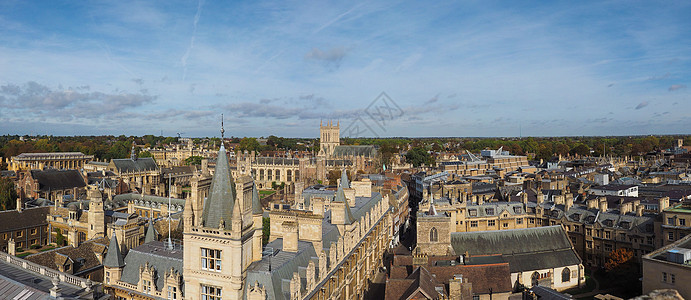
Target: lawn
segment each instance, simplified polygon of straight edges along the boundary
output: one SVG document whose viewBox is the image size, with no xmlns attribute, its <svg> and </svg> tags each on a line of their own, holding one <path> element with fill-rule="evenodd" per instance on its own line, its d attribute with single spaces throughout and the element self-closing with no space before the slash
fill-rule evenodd
<svg viewBox="0 0 691 300">
<path fill-rule="evenodd" d="M 259 194 L 265 196 L 267 196 L 275 193 L 277 191 L 269 190 L 259 190 Z"/>
</svg>

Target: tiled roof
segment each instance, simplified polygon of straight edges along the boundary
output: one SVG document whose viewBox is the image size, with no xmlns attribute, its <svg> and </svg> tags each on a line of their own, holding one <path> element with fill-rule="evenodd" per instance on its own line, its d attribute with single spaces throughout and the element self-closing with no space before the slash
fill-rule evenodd
<svg viewBox="0 0 691 300">
<path fill-rule="evenodd" d="M 139 268 L 147 263 L 156 269 L 158 274 L 154 283 L 157 290 L 161 291 L 164 285 L 165 278 L 164 274 L 172 269 L 182 274 L 183 270 L 183 249 L 173 249 L 175 250 L 166 249 L 163 243 L 155 240 L 154 242 L 143 244 L 129 251 L 124 261 L 126 266 L 123 269 L 121 280 L 131 284 L 138 285 L 139 279 Z"/>
<path fill-rule="evenodd" d="M 22 229 L 23 228 L 43 225 L 47 225 L 48 223 L 46 218 L 50 211 L 50 207 L 46 206 L 39 207 L 24 209 L 20 212 L 16 210 L 12 210 L 0 211 L 0 232 L 5 232 Z"/>
<path fill-rule="evenodd" d="M 31 170 L 31 177 L 37 180 L 39 184 L 39 190 L 44 191 L 77 188 L 86 186 L 84 179 L 77 170 L 63 170 L 50 169 L 46 170 Z"/>
<path fill-rule="evenodd" d="M 74 274 L 78 274 L 82 271 L 91 269 L 102 264 L 96 255 L 96 253 L 102 254 L 104 245 L 108 242 L 106 238 L 97 238 L 87 241 L 86 241 L 77 247 L 68 246 L 27 256 L 26 260 L 36 263 L 55 270 L 59 270 L 59 267 L 63 265 L 65 261 L 70 260 L 74 262 L 72 273 Z"/>
<path fill-rule="evenodd" d="M 159 168 L 154 159 L 150 157 L 145 158 L 138 158 L 134 160 L 130 158 L 124 159 L 113 159 L 112 162 L 119 173 L 128 173 L 137 172 L 154 171 L 159 169 Z"/>
</svg>

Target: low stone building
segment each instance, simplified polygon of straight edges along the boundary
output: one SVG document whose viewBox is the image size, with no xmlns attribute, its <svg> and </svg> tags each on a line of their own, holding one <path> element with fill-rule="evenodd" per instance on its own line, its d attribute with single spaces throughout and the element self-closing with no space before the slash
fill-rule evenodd
<svg viewBox="0 0 691 300">
<path fill-rule="evenodd" d="M 485 255 L 500 254 L 509 264 L 511 272 L 511 281 L 514 287 L 539 285 L 546 286 L 559 291 L 581 286 L 585 280 L 584 268 L 582 263 L 561 225 L 554 226 L 520 229 L 477 232 L 451 233 L 451 244 L 454 255 Z"/>
<path fill-rule="evenodd" d="M 20 174 L 20 178 L 17 184 L 17 191 L 19 196 L 23 199 L 31 198 L 32 199 L 43 198 L 51 201 L 55 201 L 66 196 L 72 197 L 74 199 L 85 196 L 86 179 L 76 170 L 66 170 L 48 169 L 46 170 L 31 170 Z"/>
<path fill-rule="evenodd" d="M 103 267 L 102 263 L 107 251 L 108 240 L 104 237 L 99 237 L 94 239 L 86 241 L 77 247 L 71 245 L 27 256 L 26 260 L 30 261 L 49 268 L 77 276 L 89 279 L 98 282 L 103 282 Z"/>
<path fill-rule="evenodd" d="M 8 252 L 8 243 L 12 240 L 15 244 L 15 248 L 27 248 L 33 245 L 38 245 L 42 246 L 49 243 L 49 238 L 48 223 L 46 218 L 49 213 L 50 207 L 36 207 L 34 208 L 0 211 L 0 251 Z"/>
<path fill-rule="evenodd" d="M 691 282 L 691 234 L 675 242 L 654 251 L 644 256 L 642 265 L 643 281 L 643 294 L 647 294 L 657 290 L 673 289 L 677 290 L 684 299 L 691 299 L 691 285 L 688 284 Z"/>
</svg>

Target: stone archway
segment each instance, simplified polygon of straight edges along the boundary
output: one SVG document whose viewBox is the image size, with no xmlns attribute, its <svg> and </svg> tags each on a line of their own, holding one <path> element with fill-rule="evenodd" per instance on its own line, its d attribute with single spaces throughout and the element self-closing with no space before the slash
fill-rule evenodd
<svg viewBox="0 0 691 300">
<path fill-rule="evenodd" d="M 532 286 L 537 286 L 539 282 L 540 276 L 540 274 L 536 271 L 532 274 L 531 278 L 531 282 Z"/>
</svg>

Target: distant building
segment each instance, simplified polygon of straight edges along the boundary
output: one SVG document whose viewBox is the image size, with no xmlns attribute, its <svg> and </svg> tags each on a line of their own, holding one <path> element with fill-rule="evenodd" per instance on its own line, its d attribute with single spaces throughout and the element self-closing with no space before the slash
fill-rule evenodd
<svg viewBox="0 0 691 300">
<path fill-rule="evenodd" d="M 57 169 L 79 169 L 83 168 L 85 164 L 94 159 L 94 155 L 86 155 L 80 152 L 54 152 L 52 153 L 24 153 L 10 158 L 8 169 L 13 170 L 18 172 L 36 169 L 40 170 L 48 168 Z"/>
<path fill-rule="evenodd" d="M 0 251 L 8 252 L 8 242 L 12 239 L 17 248 L 27 248 L 33 245 L 39 245 L 41 246 L 49 244 L 49 238 L 48 223 L 46 219 L 49 213 L 50 207 L 38 207 L 26 209 L 0 211 Z"/>
<path fill-rule="evenodd" d="M 161 183 L 161 170 L 154 159 L 150 157 L 146 158 L 138 158 L 133 147 L 130 158 L 122 159 L 112 159 L 108 166 L 108 170 L 114 173 L 122 179 L 125 184 L 127 184 L 130 190 L 137 190 L 141 193 L 148 194 L 161 195 L 166 189 L 158 185 Z"/>
<path fill-rule="evenodd" d="M 691 200 L 685 200 L 680 203 L 663 210 L 662 211 L 662 222 L 661 226 L 662 236 L 660 237 L 662 241 L 662 245 L 668 245 L 690 234 L 691 234 Z"/>
<path fill-rule="evenodd" d="M 49 169 L 47 170 L 32 170 L 20 173 L 20 178 L 17 184 L 17 189 L 19 196 L 23 199 L 31 198 L 32 199 L 43 198 L 52 201 L 63 198 L 63 196 L 69 196 L 75 199 L 85 195 L 86 182 L 78 170 L 65 170 Z"/>
<path fill-rule="evenodd" d="M 600 186 L 591 188 L 590 191 L 591 194 L 602 196 L 619 196 L 634 197 L 638 197 L 638 185 L 626 185 L 610 184 L 608 185 Z"/>
</svg>

